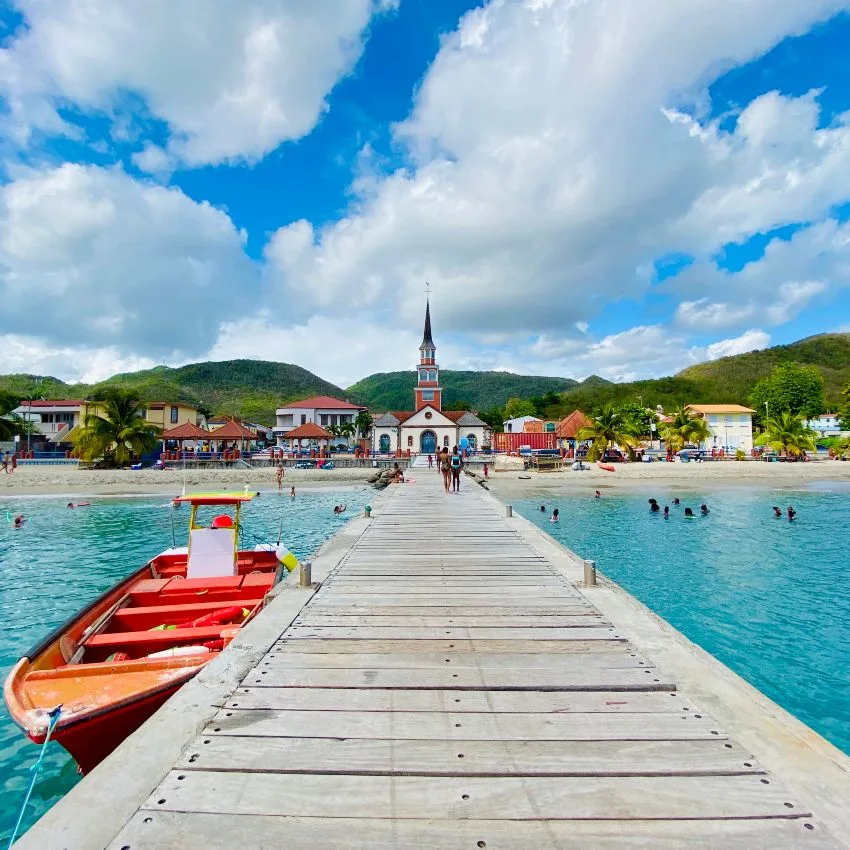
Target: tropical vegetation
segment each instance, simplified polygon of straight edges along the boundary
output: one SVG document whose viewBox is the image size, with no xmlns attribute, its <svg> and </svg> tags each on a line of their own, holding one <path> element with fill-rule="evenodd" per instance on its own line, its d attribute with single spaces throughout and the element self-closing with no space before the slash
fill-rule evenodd
<svg viewBox="0 0 850 850">
<path fill-rule="evenodd" d="M 113 387 L 98 393 L 86 414 L 76 448 L 81 458 L 88 461 L 101 460 L 107 466 L 125 466 L 143 454 L 154 449 L 159 439 L 160 429 L 146 420 L 144 414 L 144 404 L 138 393 Z"/>
<path fill-rule="evenodd" d="M 698 445 L 711 437 L 707 422 L 703 417 L 697 415 L 686 407 L 681 407 L 671 413 L 671 421 L 662 425 L 660 433 L 668 448 L 677 451 L 690 444 Z"/>
<path fill-rule="evenodd" d="M 801 456 L 805 451 L 815 451 L 815 432 L 805 425 L 805 415 L 784 411 L 776 415 L 770 417 L 766 420 L 763 433 L 756 438 L 755 445 L 769 447 L 779 453 L 794 456 Z"/>
<path fill-rule="evenodd" d="M 756 383 L 749 397 L 750 405 L 755 409 L 759 422 L 763 422 L 773 413 L 785 411 L 795 414 L 802 414 L 808 418 L 814 418 L 825 411 L 824 379 L 817 367 L 802 365 L 795 363 L 782 363 L 775 367 L 770 374 Z"/>
<path fill-rule="evenodd" d="M 626 449 L 630 455 L 634 455 L 634 448 L 638 441 L 638 437 L 632 424 L 625 413 L 619 408 L 609 404 L 604 407 L 589 418 L 589 424 L 577 432 L 577 440 L 591 442 L 588 452 L 588 460 L 593 461 L 598 460 L 607 448 L 617 446 Z"/>
</svg>

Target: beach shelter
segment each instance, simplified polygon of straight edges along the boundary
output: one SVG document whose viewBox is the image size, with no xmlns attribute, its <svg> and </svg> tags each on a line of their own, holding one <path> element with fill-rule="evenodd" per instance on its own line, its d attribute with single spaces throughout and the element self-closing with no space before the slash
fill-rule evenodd
<svg viewBox="0 0 850 850">
<path fill-rule="evenodd" d="M 321 448 L 326 449 L 329 443 L 333 438 L 332 434 L 320 426 L 313 423 L 306 423 L 295 428 L 284 435 L 283 438 L 289 441 L 289 450 L 292 451 L 296 450 L 301 440 L 306 439 L 312 442 L 317 442 Z"/>
<path fill-rule="evenodd" d="M 244 452 L 246 443 L 249 443 L 255 439 L 253 432 L 236 420 L 231 419 L 218 428 L 205 435 L 211 440 L 217 440 L 222 442 L 221 450 L 224 450 L 226 442 L 239 442 L 240 450 Z"/>
<path fill-rule="evenodd" d="M 577 437 L 577 433 L 580 429 L 589 425 L 590 421 L 586 415 L 580 410 L 575 410 L 570 414 L 559 422 L 556 429 L 556 435 L 558 439 L 562 441 L 566 440 L 569 447 L 575 449 L 578 442 Z"/>
<path fill-rule="evenodd" d="M 163 444 L 163 451 L 165 451 L 166 440 L 175 440 L 179 442 L 182 449 L 186 441 L 192 441 L 197 443 L 198 440 L 208 439 L 210 436 L 210 432 L 192 423 L 187 422 L 166 430 L 162 432 L 161 437 Z"/>
</svg>

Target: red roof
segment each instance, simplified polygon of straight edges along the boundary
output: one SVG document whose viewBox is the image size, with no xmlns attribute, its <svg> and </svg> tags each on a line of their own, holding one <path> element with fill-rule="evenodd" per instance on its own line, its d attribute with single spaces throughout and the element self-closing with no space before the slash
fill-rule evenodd
<svg viewBox="0 0 850 850">
<path fill-rule="evenodd" d="M 165 439 L 203 439 L 211 436 L 210 432 L 192 423 L 187 422 L 166 430 L 162 432 L 161 437 Z"/>
<path fill-rule="evenodd" d="M 247 428 L 234 420 L 231 420 L 215 430 L 204 435 L 214 439 L 230 439 L 251 440 L 255 439 L 255 435 Z"/>
<path fill-rule="evenodd" d="M 342 400 L 327 396 L 321 395 L 287 403 L 283 408 L 324 409 L 366 410 L 365 406 L 358 406 Z"/>
<path fill-rule="evenodd" d="M 287 432 L 283 436 L 284 439 L 321 439 L 328 440 L 333 439 L 333 435 L 320 426 L 313 423 L 306 423 Z"/>
<path fill-rule="evenodd" d="M 25 399 L 20 401 L 20 406 L 29 407 L 52 407 L 56 406 L 67 407 L 80 406 L 83 402 L 80 400 L 70 400 L 66 399 L 56 400 L 49 400 L 41 399 L 31 400 Z"/>
<path fill-rule="evenodd" d="M 560 438 L 575 439 L 578 431 L 582 428 L 590 424 L 589 420 L 581 410 L 576 410 L 560 421 L 556 429 L 556 435 Z"/>
</svg>

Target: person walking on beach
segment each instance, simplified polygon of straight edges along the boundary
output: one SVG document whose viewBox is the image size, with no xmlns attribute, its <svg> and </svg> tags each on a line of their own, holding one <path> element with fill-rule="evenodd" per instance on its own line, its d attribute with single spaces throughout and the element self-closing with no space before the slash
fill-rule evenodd
<svg viewBox="0 0 850 850">
<path fill-rule="evenodd" d="M 430 454 L 428 454 L 427 459 L 428 463 L 428 467 L 429 469 L 433 468 L 433 456 Z"/>
<path fill-rule="evenodd" d="M 455 446 L 450 460 L 452 481 L 452 492 L 459 492 L 460 475 L 463 467 L 463 458 L 457 446 Z"/>
<path fill-rule="evenodd" d="M 276 473 L 276 479 L 277 483 L 278 491 L 281 492 L 285 473 L 284 467 L 282 461 L 280 461 L 277 466 Z"/>
<path fill-rule="evenodd" d="M 0 458 L 2 458 L 2 465 L 3 469 L 7 474 L 9 473 L 8 462 L 8 453 L 0 452 Z"/>
<path fill-rule="evenodd" d="M 483 474 L 485 479 L 489 479 L 489 465 L 488 463 L 484 463 L 483 468 Z"/>
<path fill-rule="evenodd" d="M 451 471 L 448 449 L 443 447 L 438 466 L 439 470 L 443 478 L 445 491 L 448 493 L 450 489 Z"/>
</svg>

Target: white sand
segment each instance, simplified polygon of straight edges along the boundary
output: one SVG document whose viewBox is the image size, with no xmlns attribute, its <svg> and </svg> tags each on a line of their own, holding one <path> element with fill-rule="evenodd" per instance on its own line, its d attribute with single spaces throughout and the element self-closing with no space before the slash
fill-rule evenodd
<svg viewBox="0 0 850 850">
<path fill-rule="evenodd" d="M 20 465 L 13 474 L 0 473 L 0 497 L 20 495 L 61 495 L 180 494 L 184 483 L 183 470 L 84 470 L 61 466 L 36 466 Z M 277 489 L 275 467 L 231 469 L 186 470 L 185 481 L 187 491 L 218 490 L 241 490 L 246 484 L 253 490 Z M 373 471 L 368 468 L 342 468 L 331 470 L 286 470 L 283 484 L 287 492 L 290 487 L 343 486 L 349 484 L 364 484 Z"/>
<path fill-rule="evenodd" d="M 584 471 L 573 471 L 568 468 L 560 472 L 503 472 L 491 474 L 489 485 L 495 494 L 501 496 L 518 496 L 548 489 L 583 491 L 598 489 L 602 491 L 639 489 L 650 483 L 667 486 L 671 489 L 692 489 L 708 483 L 712 486 L 763 486 L 786 489 L 800 489 L 818 481 L 840 481 L 850 484 L 850 462 L 824 461 L 801 463 L 715 461 L 682 463 L 668 463 L 660 462 L 615 464 L 615 472 L 607 472 L 594 465 Z"/>
</svg>

